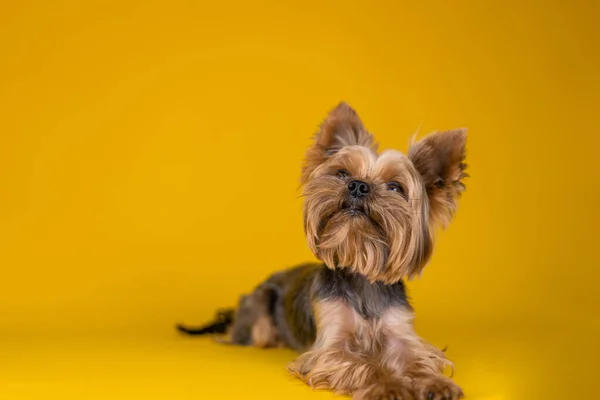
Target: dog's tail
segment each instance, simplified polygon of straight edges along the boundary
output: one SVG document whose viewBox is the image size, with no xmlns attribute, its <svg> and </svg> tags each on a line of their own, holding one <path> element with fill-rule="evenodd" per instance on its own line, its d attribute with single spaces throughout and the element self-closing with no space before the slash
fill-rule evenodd
<svg viewBox="0 0 600 400">
<path fill-rule="evenodd" d="M 225 309 L 217 312 L 214 320 L 204 325 L 197 327 L 191 327 L 180 324 L 176 324 L 176 329 L 180 332 L 190 335 L 224 334 L 227 333 L 227 330 L 234 322 L 235 309 Z"/>
</svg>

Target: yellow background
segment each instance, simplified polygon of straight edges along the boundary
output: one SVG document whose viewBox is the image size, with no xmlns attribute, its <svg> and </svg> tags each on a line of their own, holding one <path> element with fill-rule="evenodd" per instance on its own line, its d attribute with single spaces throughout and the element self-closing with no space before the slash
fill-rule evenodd
<svg viewBox="0 0 600 400">
<path fill-rule="evenodd" d="M 205 322 L 217 307 L 228 306 L 271 272 L 312 258 L 303 239 L 298 182 L 301 159 L 311 136 L 327 111 L 342 99 L 353 105 L 384 147 L 405 149 L 411 134 L 422 124 L 421 132 L 469 126 L 468 159 L 471 175 L 454 224 L 440 235 L 434 258 L 421 280 L 410 284 L 421 334 L 439 346 L 447 345 L 457 367 L 456 378 L 471 399 L 556 399 L 596 398 L 599 353 L 598 266 L 599 181 L 600 47 L 597 2 L 375 1 L 307 1 L 197 2 L 189 1 L 5 1 L 0 7 L 0 396 L 5 399 L 234 399 L 330 399 L 327 393 L 313 393 L 284 372 L 294 353 L 224 347 L 174 334 L 174 322 Z"/>
</svg>

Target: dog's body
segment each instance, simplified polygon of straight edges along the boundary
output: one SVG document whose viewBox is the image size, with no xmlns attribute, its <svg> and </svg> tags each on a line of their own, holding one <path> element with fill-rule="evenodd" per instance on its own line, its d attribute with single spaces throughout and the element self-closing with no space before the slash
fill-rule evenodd
<svg viewBox="0 0 600 400">
<path fill-rule="evenodd" d="M 352 394 L 355 399 L 455 400 L 463 396 L 461 389 L 442 373 L 449 363 L 442 352 L 419 338 L 413 330 L 413 312 L 406 295 L 403 278 L 418 275 L 430 258 L 433 245 L 433 228 L 447 225 L 453 215 L 458 197 L 463 190 L 465 130 L 457 130 L 431 135 L 413 145 L 406 156 L 398 152 L 390 151 L 379 154 L 372 135 L 367 132 L 357 114 L 343 102 L 328 116 L 308 153 L 303 172 L 305 229 L 310 247 L 323 264 L 306 264 L 272 275 L 250 294 L 242 297 L 236 310 L 219 313 L 217 322 L 198 329 L 178 327 L 188 334 L 227 333 L 226 343 L 264 347 L 289 347 L 303 353 L 289 368 L 292 373 L 314 388 L 329 389 L 340 394 Z"/>
</svg>

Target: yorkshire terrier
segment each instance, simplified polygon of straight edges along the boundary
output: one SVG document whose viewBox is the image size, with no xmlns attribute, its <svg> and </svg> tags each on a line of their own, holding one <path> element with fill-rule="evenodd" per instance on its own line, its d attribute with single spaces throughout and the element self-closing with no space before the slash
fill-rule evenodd
<svg viewBox="0 0 600 400">
<path fill-rule="evenodd" d="M 341 103 L 327 115 L 306 155 L 301 177 L 304 202 L 304 227 L 309 247 L 322 264 L 305 264 L 272 275 L 249 295 L 242 296 L 237 309 L 220 311 L 215 322 L 199 328 L 178 326 L 179 331 L 189 334 L 225 334 L 225 343 L 265 348 L 286 346 L 302 353 L 289 367 L 291 373 L 315 389 L 327 389 L 341 395 L 352 395 L 354 400 L 456 400 L 463 397 L 463 391 L 442 372 L 452 364 L 441 351 L 417 336 L 413 328 L 413 310 L 408 300 L 403 280 L 418 276 L 431 257 L 435 229 L 445 227 L 453 217 L 459 197 L 464 190 L 466 129 L 459 129 L 430 134 L 419 141 L 412 141 L 407 155 L 391 150 L 380 152 L 373 136 L 365 128 L 356 112 L 347 103 Z"/>
</svg>

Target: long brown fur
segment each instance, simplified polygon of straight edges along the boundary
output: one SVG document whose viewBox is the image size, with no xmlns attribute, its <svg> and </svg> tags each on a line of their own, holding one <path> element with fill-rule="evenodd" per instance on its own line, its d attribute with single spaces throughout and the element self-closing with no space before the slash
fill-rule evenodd
<svg viewBox="0 0 600 400">
<path fill-rule="evenodd" d="M 443 373 L 447 366 L 454 367 L 441 351 L 419 337 L 413 329 L 414 312 L 408 301 L 403 280 L 419 275 L 430 259 L 433 250 L 435 229 L 447 226 L 455 213 L 458 199 L 464 190 L 466 129 L 458 129 L 432 134 L 411 144 L 407 155 L 391 149 L 380 153 L 372 133 L 368 132 L 355 111 L 342 102 L 327 116 L 307 153 L 302 171 L 304 206 L 304 227 L 309 247 L 322 264 L 306 264 L 274 274 L 248 295 L 242 297 L 231 326 L 228 330 L 226 342 L 263 348 L 286 346 L 302 352 L 289 367 L 290 372 L 315 389 L 327 389 L 339 394 L 352 395 L 355 400 L 401 399 L 406 400 L 456 400 L 464 396 L 462 390 Z M 195 332 L 181 326 L 182 332 Z M 220 320 L 208 327 L 220 326 Z"/>
</svg>

